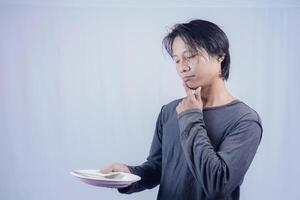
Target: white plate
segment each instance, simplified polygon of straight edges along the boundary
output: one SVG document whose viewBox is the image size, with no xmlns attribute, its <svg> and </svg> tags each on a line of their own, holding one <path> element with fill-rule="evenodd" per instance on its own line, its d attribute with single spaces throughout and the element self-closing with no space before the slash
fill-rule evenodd
<svg viewBox="0 0 300 200">
<path fill-rule="evenodd" d="M 69 173 L 74 176 L 80 178 L 80 180 L 88 184 L 100 187 L 117 188 L 127 187 L 128 186 L 135 182 L 140 180 L 142 178 L 138 176 L 130 173 L 120 172 L 114 172 L 107 174 L 102 174 L 98 171 L 100 170 L 90 169 L 86 169 L 88 170 L 74 170 Z M 108 177 L 105 176 L 109 175 L 108 176 Z"/>
</svg>

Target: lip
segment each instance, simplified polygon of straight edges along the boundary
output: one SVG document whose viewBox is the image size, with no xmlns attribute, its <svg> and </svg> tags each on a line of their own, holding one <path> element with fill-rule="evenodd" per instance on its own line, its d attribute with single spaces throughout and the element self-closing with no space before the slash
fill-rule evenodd
<svg viewBox="0 0 300 200">
<path fill-rule="evenodd" d="M 185 81 L 189 80 L 195 76 L 193 75 L 189 76 L 187 76 L 183 77 L 184 82 Z"/>
</svg>

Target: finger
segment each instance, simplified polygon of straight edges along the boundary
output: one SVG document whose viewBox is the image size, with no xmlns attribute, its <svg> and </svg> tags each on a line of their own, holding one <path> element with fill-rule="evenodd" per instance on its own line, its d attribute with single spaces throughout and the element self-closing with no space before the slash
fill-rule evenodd
<svg viewBox="0 0 300 200">
<path fill-rule="evenodd" d="M 113 165 L 111 165 L 106 167 L 105 167 L 99 170 L 101 173 L 109 173 L 113 171 Z"/>
<path fill-rule="evenodd" d="M 183 82 L 183 85 L 185 89 L 186 93 L 188 97 L 192 97 L 193 98 L 194 97 L 194 93 L 192 89 L 189 88 L 185 82 Z"/>
<path fill-rule="evenodd" d="M 201 86 L 199 87 L 195 90 L 195 95 L 197 100 L 199 100 L 200 99 L 201 101 L 201 88 L 202 90 Z"/>
</svg>

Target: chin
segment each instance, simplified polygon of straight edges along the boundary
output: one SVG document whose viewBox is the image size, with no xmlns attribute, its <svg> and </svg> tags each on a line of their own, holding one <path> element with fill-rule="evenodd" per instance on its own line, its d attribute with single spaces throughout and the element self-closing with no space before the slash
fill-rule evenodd
<svg viewBox="0 0 300 200">
<path fill-rule="evenodd" d="M 190 89 L 195 90 L 199 87 L 202 87 L 201 84 L 199 84 L 193 83 L 189 81 L 187 82 L 186 83 L 186 84 Z"/>
</svg>

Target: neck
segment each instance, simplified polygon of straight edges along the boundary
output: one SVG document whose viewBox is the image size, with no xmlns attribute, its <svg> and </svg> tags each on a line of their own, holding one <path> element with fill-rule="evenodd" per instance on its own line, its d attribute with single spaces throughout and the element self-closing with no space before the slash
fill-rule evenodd
<svg viewBox="0 0 300 200">
<path fill-rule="evenodd" d="M 228 103 L 234 100 L 235 99 L 229 92 L 225 86 L 225 85 L 224 81 L 220 78 L 217 78 L 209 85 L 202 88 L 201 91 L 201 95 L 203 103 L 203 108 L 208 107 L 213 107 L 223 105 Z"/>
</svg>

